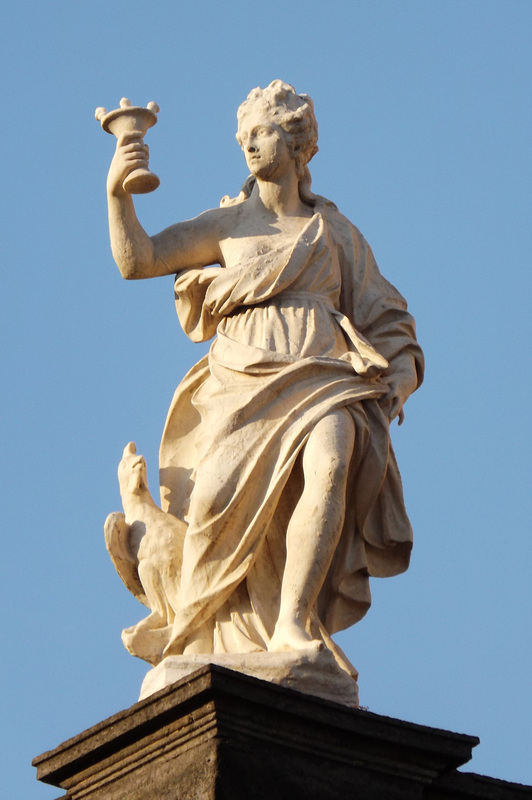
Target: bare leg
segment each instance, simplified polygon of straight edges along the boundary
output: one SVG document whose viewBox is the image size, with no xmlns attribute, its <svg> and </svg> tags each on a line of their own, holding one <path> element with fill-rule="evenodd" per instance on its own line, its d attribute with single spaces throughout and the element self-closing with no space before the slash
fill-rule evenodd
<svg viewBox="0 0 532 800">
<path fill-rule="evenodd" d="M 354 422 L 347 409 L 339 409 L 321 420 L 310 435 L 303 453 L 304 490 L 289 523 L 286 542 L 287 556 L 281 591 L 280 613 L 269 647 L 269 651 L 287 651 L 307 647 L 312 640 L 306 629 L 310 612 L 316 601 L 334 554 L 342 530 L 345 514 L 346 489 L 348 469 L 354 446 L 355 434 Z"/>
</svg>

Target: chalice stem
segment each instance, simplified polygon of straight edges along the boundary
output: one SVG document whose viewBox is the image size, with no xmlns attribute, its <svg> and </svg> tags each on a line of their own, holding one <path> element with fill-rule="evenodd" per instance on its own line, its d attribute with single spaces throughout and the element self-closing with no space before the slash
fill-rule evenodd
<svg viewBox="0 0 532 800">
<path fill-rule="evenodd" d="M 159 107 L 153 101 L 149 103 L 146 108 L 132 106 L 130 101 L 126 98 L 122 98 L 120 102 L 120 108 L 108 112 L 102 107 L 97 108 L 95 113 L 96 119 L 100 121 L 103 129 L 119 138 L 122 134 L 127 133 L 133 134 L 140 139 L 141 143 L 144 144 L 144 136 L 149 128 L 156 124 Z M 156 189 L 160 183 L 160 179 L 147 168 L 137 168 L 126 177 L 123 183 L 124 190 L 131 194 L 141 194 L 150 192 Z"/>
</svg>

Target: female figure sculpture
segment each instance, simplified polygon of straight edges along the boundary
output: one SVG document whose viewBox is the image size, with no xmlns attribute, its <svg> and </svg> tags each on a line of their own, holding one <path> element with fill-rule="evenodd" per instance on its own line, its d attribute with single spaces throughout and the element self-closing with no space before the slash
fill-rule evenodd
<svg viewBox="0 0 532 800">
<path fill-rule="evenodd" d="M 400 477 L 389 439 L 389 421 L 401 416 L 405 401 L 421 380 L 423 363 L 413 320 L 400 293 L 381 276 L 367 243 L 331 202 L 311 193 L 308 163 L 317 151 L 317 128 L 311 99 L 278 80 L 263 90 L 254 89 L 238 111 L 238 138 L 251 174 L 238 198 L 151 237 L 142 229 L 122 182 L 132 170 L 148 166 L 148 150 L 136 135 L 126 134 L 119 139 L 107 182 L 112 253 L 124 279 L 136 279 L 175 274 L 176 308 L 183 330 L 195 342 L 215 337 L 209 353 L 186 376 L 176 391 L 163 436 L 160 458 L 162 511 L 181 521 L 183 533 L 179 562 L 173 566 L 178 596 L 165 619 L 150 614 L 158 651 L 148 657 L 135 647 L 135 628 L 129 630 L 128 649 L 154 663 L 168 655 L 230 652 L 237 653 L 297 651 L 319 643 L 337 652 L 329 635 L 358 621 L 370 606 L 369 576 L 391 576 L 408 568 L 412 536 L 403 501 Z"/>
</svg>

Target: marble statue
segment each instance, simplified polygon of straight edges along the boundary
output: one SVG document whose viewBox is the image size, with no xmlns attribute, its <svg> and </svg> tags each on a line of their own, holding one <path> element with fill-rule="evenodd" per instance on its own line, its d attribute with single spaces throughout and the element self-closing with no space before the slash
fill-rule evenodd
<svg viewBox="0 0 532 800">
<path fill-rule="evenodd" d="M 330 636 L 360 620 L 370 606 L 369 578 L 396 575 L 408 567 L 413 535 L 404 505 L 401 481 L 389 436 L 390 421 L 403 419 L 403 405 L 422 380 L 423 359 L 404 297 L 380 274 L 368 243 L 332 202 L 312 192 L 308 163 L 317 151 L 318 130 L 311 99 L 276 79 L 266 89 L 255 88 L 238 110 L 238 139 L 250 174 L 237 198 L 223 197 L 220 206 L 149 237 L 137 219 L 127 178 L 134 170 L 148 170 L 148 149 L 139 130 L 120 131 L 107 182 L 112 253 L 123 278 L 130 280 L 174 274 L 177 315 L 185 334 L 196 343 L 214 339 L 210 350 L 182 380 L 171 404 L 160 447 L 160 508 L 148 492 L 145 463 L 132 442 L 126 446 L 118 472 L 125 514 L 111 514 L 106 523 L 106 544 L 124 584 L 151 611 L 145 619 L 122 634 L 127 649 L 159 669 L 175 663 L 234 663 L 256 675 L 262 667 L 327 659 L 351 681 L 357 673 Z"/>
</svg>

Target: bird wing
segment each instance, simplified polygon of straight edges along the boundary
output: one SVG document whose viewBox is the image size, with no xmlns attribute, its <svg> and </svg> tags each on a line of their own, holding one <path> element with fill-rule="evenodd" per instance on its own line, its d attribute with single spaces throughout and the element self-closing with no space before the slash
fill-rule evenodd
<svg viewBox="0 0 532 800">
<path fill-rule="evenodd" d="M 127 589 L 144 605 L 148 608 L 150 607 L 139 577 L 137 567 L 138 563 L 131 554 L 129 543 L 130 526 L 126 523 L 124 514 L 120 512 L 112 512 L 106 519 L 104 529 L 106 547 L 117 572 Z"/>
</svg>

